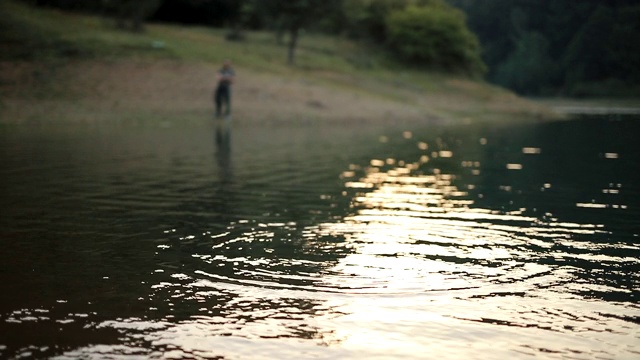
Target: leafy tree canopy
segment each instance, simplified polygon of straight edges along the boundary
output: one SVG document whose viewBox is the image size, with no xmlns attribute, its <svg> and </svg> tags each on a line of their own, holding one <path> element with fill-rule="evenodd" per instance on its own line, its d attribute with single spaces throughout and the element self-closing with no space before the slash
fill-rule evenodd
<svg viewBox="0 0 640 360">
<path fill-rule="evenodd" d="M 483 58 L 489 69 L 487 76 L 490 81 L 513 89 L 522 94 L 541 95 L 598 96 L 610 95 L 617 96 L 640 96 L 640 4 L 635 0 L 535 0 L 447 0 L 467 13 L 469 26 L 477 35 L 483 48 Z"/>
<path fill-rule="evenodd" d="M 387 41 L 391 49 L 397 52 L 399 57 L 411 63 L 447 71 L 463 72 L 474 75 L 483 74 L 485 67 L 480 57 L 480 48 L 477 39 L 466 27 L 464 13 L 438 2 L 434 2 L 429 4 L 421 6 L 410 5 L 404 9 L 392 11 L 388 17 L 386 22 L 388 37 Z"/>
</svg>

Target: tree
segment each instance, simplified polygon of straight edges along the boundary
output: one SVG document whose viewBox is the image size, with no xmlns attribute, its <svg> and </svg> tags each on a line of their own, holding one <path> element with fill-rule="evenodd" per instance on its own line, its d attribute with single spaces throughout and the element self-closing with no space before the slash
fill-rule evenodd
<svg viewBox="0 0 640 360">
<path fill-rule="evenodd" d="M 390 12 L 404 9 L 409 4 L 409 0 L 345 0 L 343 6 L 344 12 L 347 19 L 347 31 L 350 36 L 360 39 L 370 40 L 375 43 L 384 43 L 387 38 L 387 31 L 386 18 Z"/>
<path fill-rule="evenodd" d="M 173 22 L 185 24 L 198 24 L 217 27 L 226 26 L 230 19 L 236 19 L 240 1 L 228 0 L 162 0 L 162 4 L 152 18 L 164 22 Z"/>
<path fill-rule="evenodd" d="M 476 33 L 483 47 L 483 58 L 490 70 L 487 76 L 489 81 L 511 88 L 522 94 L 539 95 L 593 95 L 598 96 L 617 93 L 628 95 L 640 93 L 640 12 L 640 6 L 636 0 L 485 0 L 447 0 L 467 13 L 470 28 Z"/>
<path fill-rule="evenodd" d="M 507 58 L 501 63 L 496 72 L 495 79 L 500 83 L 513 90 L 520 93 L 531 92 L 540 93 L 543 87 L 551 83 L 553 78 L 557 72 L 557 68 L 548 54 L 549 43 L 546 38 L 537 32 L 527 32 L 520 36 L 515 51 L 511 52 Z"/>
<path fill-rule="evenodd" d="M 423 6 L 409 6 L 401 10 L 394 11 L 387 17 L 387 41 L 391 49 L 395 51 L 399 57 L 413 64 L 424 65 L 431 68 L 448 71 L 463 72 L 472 75 L 479 75 L 485 73 L 485 66 L 481 60 L 479 43 L 476 38 L 466 27 L 464 14 L 460 11 L 438 2 Z"/>
<path fill-rule="evenodd" d="M 632 5 L 619 10 L 616 23 L 614 25 L 611 32 L 611 42 L 608 48 L 611 52 L 610 57 L 613 66 L 616 72 L 617 77 L 624 78 L 630 82 L 640 82 L 640 20 L 640 5 Z"/>
<path fill-rule="evenodd" d="M 115 18 L 116 25 L 121 28 L 137 32 L 144 31 L 144 22 L 155 13 L 164 2 L 170 0 L 25 0 L 37 6 L 54 7 L 69 11 L 74 11 L 94 13 Z"/>
<path fill-rule="evenodd" d="M 136 32 L 140 32 L 144 30 L 144 21 L 156 11 L 161 4 L 161 0 L 103 0 L 103 3 L 107 11 L 112 13 L 116 19 L 117 26 L 123 29 L 127 29 Z"/>
<path fill-rule="evenodd" d="M 341 0 L 325 0 L 321 1 L 313 0 L 254 0 L 251 8 L 265 18 L 269 18 L 274 25 L 276 32 L 284 33 L 288 33 L 287 56 L 287 63 L 292 66 L 295 62 L 295 52 L 298 44 L 298 40 L 301 30 L 318 22 L 324 16 L 334 10 L 340 9 Z"/>
</svg>

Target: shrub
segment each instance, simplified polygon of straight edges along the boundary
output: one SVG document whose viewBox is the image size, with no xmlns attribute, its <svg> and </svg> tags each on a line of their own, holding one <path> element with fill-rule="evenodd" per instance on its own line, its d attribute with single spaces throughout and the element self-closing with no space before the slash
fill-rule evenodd
<svg viewBox="0 0 640 360">
<path fill-rule="evenodd" d="M 486 67 L 481 59 L 479 41 L 468 29 L 465 23 L 465 18 L 462 12 L 448 6 L 436 3 L 432 5 L 420 6 L 411 6 L 391 12 L 386 21 L 388 39 L 387 43 L 390 48 L 399 58 L 412 64 L 425 66 L 430 68 L 452 72 L 460 72 L 472 75 L 480 75 L 486 72 Z"/>
</svg>

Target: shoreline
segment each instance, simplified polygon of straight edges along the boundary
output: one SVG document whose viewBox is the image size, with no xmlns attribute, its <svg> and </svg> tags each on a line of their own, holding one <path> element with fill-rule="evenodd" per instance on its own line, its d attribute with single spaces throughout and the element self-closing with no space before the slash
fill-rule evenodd
<svg viewBox="0 0 640 360">
<path fill-rule="evenodd" d="M 238 77 L 231 94 L 234 118 L 251 124 L 313 122 L 342 123 L 355 125 L 408 123 L 467 124 L 481 123 L 498 124 L 562 120 L 581 113 L 640 112 L 640 99 L 631 101 L 635 106 L 585 105 L 581 102 L 567 104 L 565 99 L 527 99 L 501 87 L 466 77 L 408 68 L 398 63 L 387 63 L 372 50 L 343 38 L 309 34 L 299 48 L 299 66 L 286 66 L 283 61 L 284 48 L 274 42 L 272 34 L 267 32 L 252 32 L 241 42 L 226 41 L 222 30 L 199 27 L 188 27 L 165 24 L 150 24 L 144 33 L 136 34 L 120 31 L 105 23 L 102 17 L 52 11 L 9 2 L 5 19 L 10 28 L 35 30 L 25 34 L 19 31 L 7 34 L 26 41 L 11 43 L 12 53 L 0 60 L 0 125 L 108 123 L 183 121 L 202 121 L 213 117 L 215 73 L 224 59 L 232 59 Z M 363 57 L 373 59 L 365 66 L 354 60 Z"/>
<path fill-rule="evenodd" d="M 531 100 L 549 108 L 556 112 L 570 116 L 589 115 L 640 115 L 640 99 L 606 99 L 601 98 L 587 99 L 555 98 L 545 98 L 537 99 L 535 98 Z"/>
<path fill-rule="evenodd" d="M 44 64 L 23 62 L 5 62 L 1 64 L 0 88 L 3 98 L 0 110 L 0 124 L 56 123 L 79 123 L 135 121 L 161 121 L 169 119 L 197 119 L 213 113 L 213 95 L 216 65 L 201 61 L 120 59 L 108 61 L 98 60 L 79 60 L 69 61 L 51 68 Z M 516 96 L 504 90 L 468 80 L 453 78 L 445 82 L 442 89 L 413 89 L 374 78 L 365 78 L 370 84 L 363 85 L 357 82 L 331 81 L 332 74 L 306 73 L 297 69 L 288 75 L 277 75 L 236 66 L 237 81 L 232 90 L 233 117 L 252 123 L 274 122 L 320 121 L 330 123 L 342 122 L 359 124 L 430 123 L 451 123 L 521 121 L 544 121 L 558 116 L 546 106 Z"/>
</svg>

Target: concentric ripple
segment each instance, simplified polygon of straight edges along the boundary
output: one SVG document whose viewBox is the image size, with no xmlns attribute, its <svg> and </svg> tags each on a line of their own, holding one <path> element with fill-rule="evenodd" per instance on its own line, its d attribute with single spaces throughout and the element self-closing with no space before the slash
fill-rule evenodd
<svg viewBox="0 0 640 360">
<path fill-rule="evenodd" d="M 326 353 L 342 356 L 374 357 L 382 352 L 411 357 L 433 348 L 430 341 L 437 334 L 448 334 L 438 340 L 438 346 L 446 346 L 452 357 L 473 357 L 490 350 L 495 358 L 517 354 L 540 354 L 607 356 L 635 353 L 639 334 L 636 327 L 640 314 L 635 298 L 638 288 L 621 286 L 620 279 L 628 275 L 623 271 L 640 266 L 640 246 L 601 241 L 610 234 L 604 225 L 561 222 L 551 216 L 537 217 L 525 209 L 506 211 L 478 207 L 473 199 L 478 193 L 456 187 L 457 174 L 447 174 L 434 167 L 428 158 L 421 157 L 413 163 L 396 159 L 372 160 L 365 166 L 354 164 L 342 173 L 344 185 L 342 196 L 350 199 L 349 213 L 338 220 L 303 227 L 294 222 L 284 223 L 231 224 L 224 233 L 210 235 L 216 242 L 211 253 L 191 255 L 202 262 L 192 277 L 180 276 L 186 283 L 177 288 L 204 288 L 219 296 L 226 293 L 230 301 L 222 307 L 221 325 L 229 317 L 246 319 L 230 327 L 224 326 L 225 334 L 233 338 L 307 338 L 331 347 Z M 470 347 L 465 350 L 451 351 L 459 337 L 466 338 Z M 505 342 L 505 348 L 494 349 L 484 343 Z M 603 295 L 617 300 L 602 302 L 595 299 Z M 390 342 L 388 328 L 399 333 Z M 239 352 L 229 351 L 230 356 L 241 356 Z M 615 343 L 620 351 L 610 351 Z"/>
<path fill-rule="evenodd" d="M 4 171 L 7 187 L 2 228 L 4 255 L 0 274 L 6 292 L 15 295 L 0 302 L 0 356 L 20 358 L 39 357 L 63 358 L 334 359 L 488 359 L 526 358 L 633 359 L 640 356 L 640 247 L 637 242 L 640 195 L 636 174 L 629 170 L 640 157 L 635 140 L 610 134 L 632 134 L 638 123 L 599 120 L 583 135 L 581 122 L 498 128 L 434 126 L 416 130 L 371 129 L 356 136 L 338 128 L 235 128 L 233 134 L 189 129 L 108 135 L 90 134 L 78 145 L 66 140 L 55 145 L 23 149 L 24 140 L 3 148 L 14 164 Z M 556 141 L 559 132 L 578 136 L 561 146 Z M 615 139 L 594 144 L 594 138 Z"/>
</svg>

